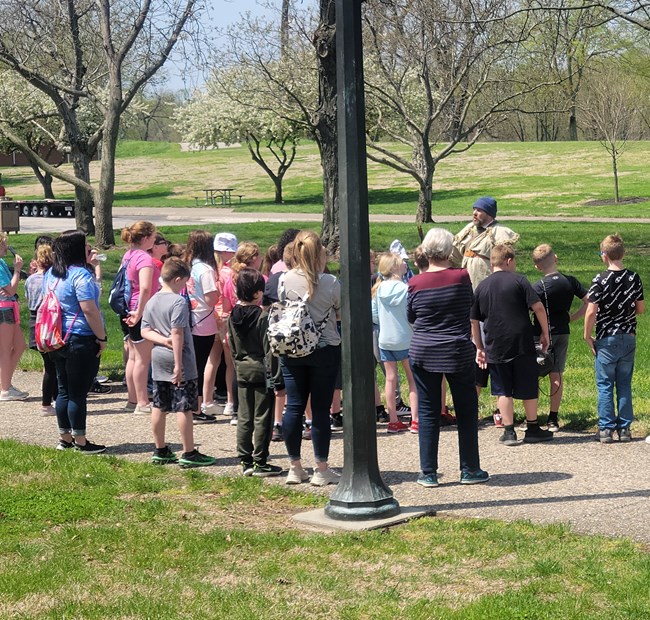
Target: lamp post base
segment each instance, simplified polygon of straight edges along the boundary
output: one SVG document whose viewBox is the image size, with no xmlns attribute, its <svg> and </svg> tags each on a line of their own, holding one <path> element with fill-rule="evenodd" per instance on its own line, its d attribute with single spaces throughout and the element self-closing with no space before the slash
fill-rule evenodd
<svg viewBox="0 0 650 620">
<path fill-rule="evenodd" d="M 399 515 L 400 511 L 400 504 L 392 497 L 388 497 L 383 500 L 368 502 L 347 502 L 331 499 L 324 509 L 325 514 L 332 519 L 348 521 L 360 521 L 381 519 L 385 519 Z"/>
</svg>

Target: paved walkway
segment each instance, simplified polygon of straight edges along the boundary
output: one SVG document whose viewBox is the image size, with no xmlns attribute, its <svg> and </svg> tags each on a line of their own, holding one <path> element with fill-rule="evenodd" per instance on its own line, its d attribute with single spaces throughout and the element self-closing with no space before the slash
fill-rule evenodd
<svg viewBox="0 0 650 620">
<path fill-rule="evenodd" d="M 424 489 L 415 483 L 418 461 L 417 437 L 409 434 L 387 436 L 383 426 L 378 430 L 378 449 L 383 476 L 402 505 L 431 505 L 441 515 L 509 520 L 528 519 L 537 523 L 568 523 L 578 532 L 630 537 L 650 544 L 650 445 L 638 438 L 628 445 L 600 445 L 590 433 L 559 432 L 551 443 L 506 448 L 498 443 L 499 431 L 490 425 L 482 427 L 479 434 L 482 465 L 492 476 L 487 485 L 463 486 L 459 484 L 456 428 L 443 428 L 440 451 L 440 488 Z M 118 412 L 126 399 L 121 385 L 113 384 L 114 393 L 89 398 L 88 434 L 92 440 L 110 445 L 109 453 L 140 461 L 148 461 L 152 447 L 148 417 Z M 53 447 L 57 442 L 56 418 L 39 416 L 40 374 L 23 372 L 15 375 L 15 385 L 35 396 L 22 403 L 0 403 L 0 437 Z M 221 415 L 217 424 L 195 427 L 195 440 L 203 452 L 219 457 L 217 467 L 204 469 L 219 474 L 237 475 L 240 471 L 235 454 L 235 431 Z M 342 468 L 342 433 L 336 432 L 333 437 L 330 463 L 335 468 Z M 272 443 L 270 452 L 275 463 L 288 466 L 284 444 Z M 168 437 L 176 450 L 180 446 L 174 418 L 169 417 Z M 303 458 L 307 466 L 314 464 L 310 446 L 303 444 Z M 303 490 L 329 493 L 303 484 Z"/>
<path fill-rule="evenodd" d="M 217 223 L 221 225 L 257 222 L 283 222 L 287 221 L 310 222 L 321 222 L 323 216 L 319 213 L 266 213 L 242 212 L 234 208 L 145 208 L 115 207 L 114 212 L 113 224 L 116 231 L 140 219 L 145 219 L 159 226 L 189 225 L 200 226 Z M 21 232 L 30 233 L 59 232 L 72 225 L 72 219 L 32 217 L 20 217 Z M 565 216 L 500 216 L 499 221 L 549 221 L 611 223 L 613 218 L 596 217 L 592 218 Z M 370 222 L 387 222 L 414 223 L 414 215 L 380 215 L 370 215 Z M 469 217 L 439 215 L 434 218 L 437 223 L 469 221 Z M 616 223 L 650 223 L 650 218 L 616 218 Z"/>
</svg>

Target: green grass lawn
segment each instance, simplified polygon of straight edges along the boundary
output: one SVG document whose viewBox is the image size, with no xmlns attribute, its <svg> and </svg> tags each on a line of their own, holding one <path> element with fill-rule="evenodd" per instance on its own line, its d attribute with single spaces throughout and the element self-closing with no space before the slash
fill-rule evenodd
<svg viewBox="0 0 650 620">
<path fill-rule="evenodd" d="M 588 206 L 587 201 L 601 201 L 613 198 L 613 184 L 609 156 L 597 141 L 544 143 L 479 143 L 465 153 L 449 157 L 440 163 L 434 176 L 433 215 L 465 215 L 477 196 L 488 194 L 498 197 L 500 213 L 511 215 L 575 215 L 591 217 L 647 216 L 648 200 L 631 204 Z M 244 196 L 243 203 L 235 207 L 243 211 L 299 213 L 304 212 L 318 213 L 322 211 L 322 174 L 317 147 L 306 140 L 299 145 L 297 157 L 284 180 L 284 205 L 273 204 L 273 184 L 261 168 L 252 161 L 246 147 L 224 148 L 210 151 L 182 152 L 178 144 L 151 142 L 120 142 L 117 154 L 115 205 L 139 207 L 188 207 L 203 203 L 203 187 L 233 187 Z M 417 185 L 412 178 L 370 161 L 368 165 L 370 211 L 374 214 L 415 214 L 417 203 Z M 647 163 L 650 159 L 650 142 L 630 142 L 620 161 L 620 185 L 622 198 L 641 197 L 650 199 L 650 180 Z M 1 172 L 9 195 L 15 198 L 39 198 L 43 193 L 28 168 L 3 168 Z M 56 181 L 55 190 L 59 198 L 72 196 L 71 187 Z M 92 164 L 93 179 L 98 180 L 98 162 Z M 390 145 L 407 156 L 404 146 Z"/>
<path fill-rule="evenodd" d="M 534 269 L 529 258 L 534 247 L 542 242 L 551 242 L 559 257 L 560 268 L 577 277 L 587 287 L 593 276 L 603 268 L 598 254 L 599 242 L 607 233 L 616 231 L 622 234 L 627 246 L 626 265 L 639 272 L 647 286 L 650 281 L 647 258 L 650 248 L 644 226 L 621 224 L 612 227 L 595 223 L 529 222 L 510 222 L 511 227 L 520 234 L 518 269 L 534 281 L 540 276 Z M 597 421 L 593 359 L 582 339 L 582 320 L 574 324 L 565 379 L 565 389 L 561 416 L 565 424 L 577 429 L 593 428 Z M 634 381 L 635 413 L 637 420 L 633 429 L 639 433 L 650 432 L 650 320 L 646 314 L 639 317 L 637 357 Z M 103 308 L 109 335 L 109 345 L 102 358 L 102 372 L 117 379 L 123 372 L 121 345 L 122 335 L 116 316 L 107 305 L 107 295 L 124 248 L 109 250 L 104 275 Z M 419 243 L 415 225 L 386 223 L 371 225 L 371 247 L 378 251 L 385 251 L 393 239 L 399 238 L 410 251 Z M 239 240 L 255 240 L 263 249 L 275 242 L 286 227 L 301 227 L 300 223 L 235 224 L 227 229 L 236 234 Z M 19 235 L 11 238 L 11 242 L 23 256 L 30 256 L 34 235 Z M 183 243 L 192 227 L 170 227 L 161 229 L 168 239 Z M 29 350 L 23 357 L 20 368 L 33 370 L 40 369 L 40 355 Z M 548 411 L 548 383 L 541 382 L 540 412 Z M 491 400 L 485 392 L 481 395 L 482 413 L 488 414 Z M 464 222 L 445 224 L 449 230 L 456 232 Z M 23 325 L 27 325 L 27 310 L 22 303 Z M 212 224 L 208 229 L 214 233 L 221 227 Z M 330 264 L 333 270 L 338 269 L 338 264 Z M 18 293 L 24 299 L 22 290 Z"/>
<path fill-rule="evenodd" d="M 94 458 L 0 440 L 0 618 L 39 620 L 123 618 L 127 619 L 182 618 L 283 620 L 287 618 L 457 620 L 548 619 L 639 620 L 650 616 L 650 556 L 647 549 L 628 540 L 575 535 L 562 525 L 540 526 L 525 522 L 505 523 L 489 520 L 425 518 L 391 530 L 329 535 L 299 530 L 289 517 L 293 513 L 323 505 L 324 499 L 252 478 L 220 478 L 199 472 L 183 472 L 106 456 Z"/>
</svg>

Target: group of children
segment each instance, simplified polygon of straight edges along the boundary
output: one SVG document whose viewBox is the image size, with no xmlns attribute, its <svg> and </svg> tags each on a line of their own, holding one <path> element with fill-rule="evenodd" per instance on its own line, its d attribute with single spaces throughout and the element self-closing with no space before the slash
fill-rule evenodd
<svg viewBox="0 0 650 620">
<path fill-rule="evenodd" d="M 520 275 L 515 282 L 496 274 L 516 271 L 515 253 L 511 246 L 494 247 L 493 274 L 476 287 L 473 336 L 479 365 L 516 359 L 533 334 L 543 349 L 552 349 L 550 409 L 545 433 L 557 431 L 569 337 L 569 323 L 585 315 L 584 337 L 595 357 L 600 442 L 611 443 L 616 435 L 623 442 L 631 440 L 630 425 L 633 419 L 631 382 L 634 363 L 636 315 L 643 312 L 643 289 L 639 275 L 623 267 L 624 246 L 621 237 L 611 234 L 602 241 L 599 251 L 607 270 L 595 277 L 588 292 L 576 278 L 558 272 L 557 258 L 549 244 L 539 245 L 533 252 L 533 263 L 544 276 L 532 286 Z M 237 453 L 244 475 L 271 476 L 280 474 L 283 468 L 268 463 L 270 439 L 281 439 L 283 395 L 277 360 L 270 353 L 267 335 L 268 305 L 277 299 L 278 277 L 291 267 L 292 237 L 299 231 L 291 229 L 281 238 L 282 256 L 273 248 L 267 253 L 265 275 L 260 271 L 262 260 L 258 250 L 249 252 L 254 259 L 240 266 L 225 288 L 218 278 L 202 295 L 217 290 L 222 304 L 228 304 L 224 333 L 215 335 L 235 370 L 238 412 L 233 414 L 237 429 Z M 199 357 L 195 351 L 197 306 L 188 295 L 200 283 L 196 265 L 198 261 L 171 255 L 158 265 L 159 288 L 143 306 L 137 328 L 142 341 L 151 343 L 152 402 L 150 406 L 154 444 L 153 462 L 161 464 L 180 462 L 165 441 L 166 414 L 175 411 L 182 442 L 181 466 L 194 467 L 215 464 L 215 459 L 194 449 L 193 425 L 212 421 L 214 375 L 206 377 L 207 389 L 202 384 L 209 355 Z M 388 252 L 380 256 L 377 272 L 372 277 L 372 314 L 377 344 L 377 359 L 386 373 L 385 389 L 386 413 L 376 392 L 377 420 L 387 423 L 387 433 L 418 432 L 417 395 L 408 357 L 411 331 L 406 312 L 409 276 L 408 255 L 397 239 Z M 528 418 L 537 419 L 527 407 L 538 382 L 537 368 L 516 364 L 507 380 L 515 383 L 514 395 L 523 400 Z M 51 260 L 45 248 L 37 248 L 34 264 L 35 275 L 27 282 L 28 299 L 38 299 L 39 286 Z M 499 400 L 499 426 L 503 425 L 506 446 L 516 442 L 511 401 Z M 56 390 L 54 370 L 44 354 L 43 409 L 49 415 Z M 514 285 L 532 291 L 522 309 L 508 304 L 508 294 Z M 403 367 L 409 386 L 409 409 L 399 397 L 399 363 Z M 228 241 L 232 257 L 241 246 L 231 234 L 217 234 L 214 249 Z M 15 296 L 9 271 L 2 259 L 0 265 L 7 273 L 1 294 Z M 428 268 L 427 258 L 416 249 L 413 260 L 421 272 Z M 340 426 L 340 401 L 333 408 L 332 427 Z M 488 333 L 478 330 L 478 323 L 493 315 Z M 443 423 L 455 422 L 446 409 L 443 389 Z M 582 301 L 578 311 L 570 312 L 574 297 Z M 161 235 L 148 230 L 152 247 Z M 212 315 L 215 300 L 210 303 L 202 320 Z M 410 424 L 402 423 L 404 408 L 411 415 Z M 535 314 L 534 326 L 530 324 L 529 309 Z M 230 268 L 228 259 L 221 267 L 224 273 Z M 3 308 L 3 323 L 10 318 Z"/>
</svg>

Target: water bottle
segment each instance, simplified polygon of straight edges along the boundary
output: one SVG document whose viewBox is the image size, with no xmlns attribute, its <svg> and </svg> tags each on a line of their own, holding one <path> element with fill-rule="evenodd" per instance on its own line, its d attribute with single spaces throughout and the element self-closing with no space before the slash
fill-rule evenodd
<svg viewBox="0 0 650 620">
<path fill-rule="evenodd" d="M 96 258 L 94 259 L 101 262 L 105 262 L 107 259 L 107 255 L 105 254 L 96 254 L 94 258 Z"/>
</svg>

